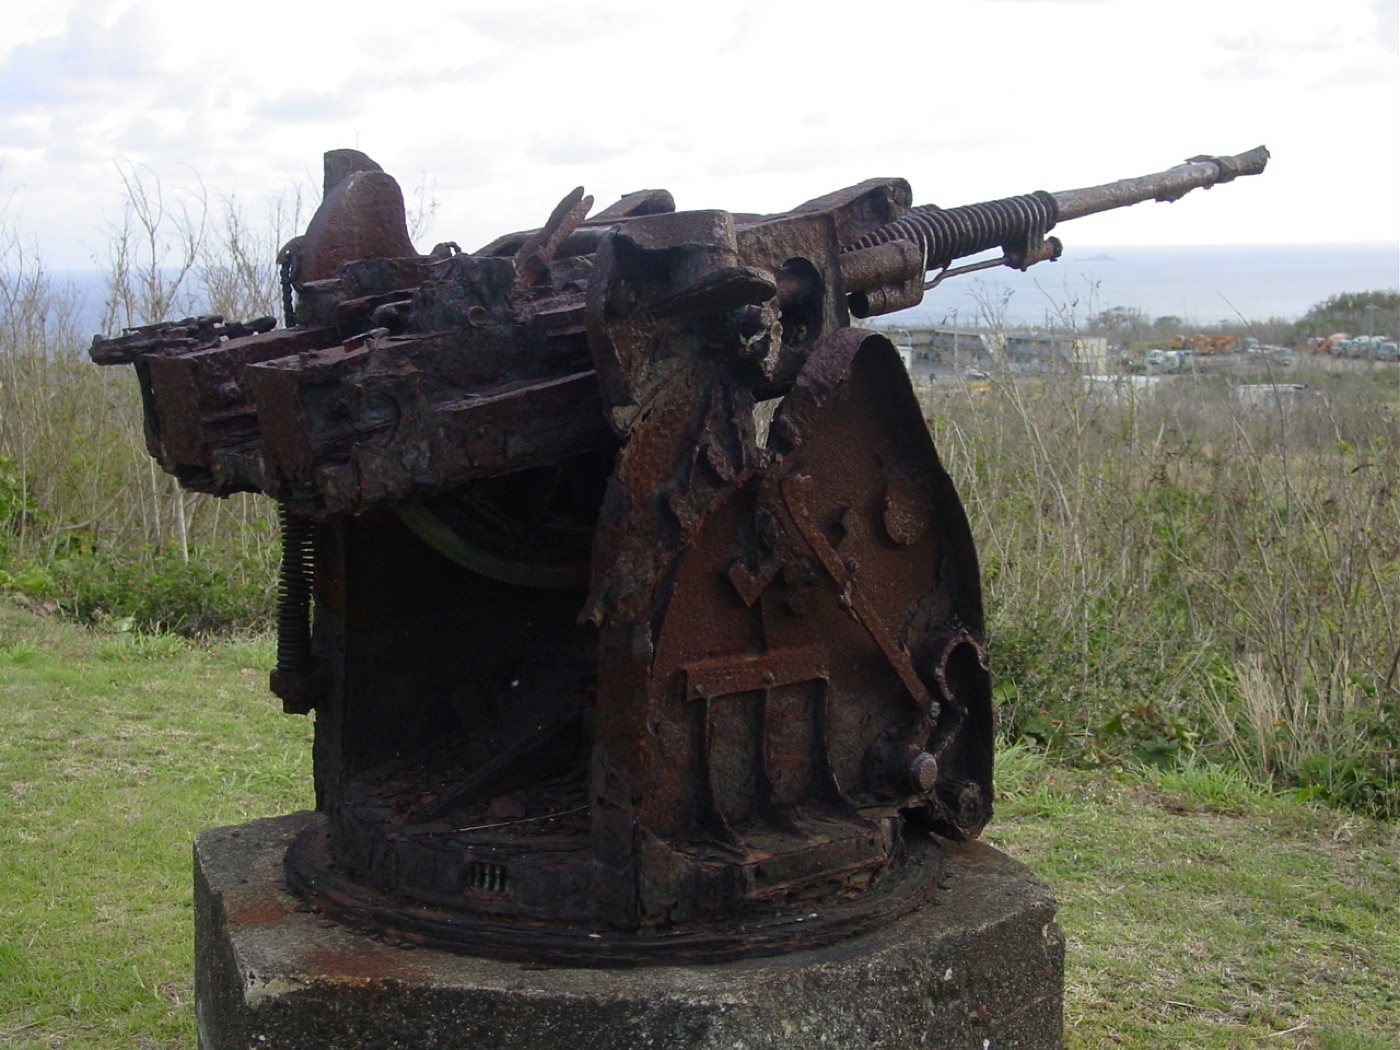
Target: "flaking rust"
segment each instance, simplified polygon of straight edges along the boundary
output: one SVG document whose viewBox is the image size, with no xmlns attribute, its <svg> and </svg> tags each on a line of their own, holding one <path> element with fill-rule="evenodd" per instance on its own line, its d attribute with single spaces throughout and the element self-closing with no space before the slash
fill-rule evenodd
<svg viewBox="0 0 1400 1050">
<path fill-rule="evenodd" d="M 280 501 L 285 540 L 275 689 L 289 711 L 316 711 L 315 786 L 325 828 L 303 836 L 287 854 L 288 883 L 320 910 L 393 940 L 532 961 L 592 965 L 718 960 L 819 945 L 881 925 L 932 898 L 944 844 L 977 836 L 992 813 L 993 715 L 978 567 L 968 522 L 929 435 L 898 353 L 884 336 L 850 326 L 852 319 L 910 306 L 968 256 L 1000 248 L 998 263 L 1021 269 L 1059 255 L 1055 222 L 1263 171 L 1264 149 L 1236 157 L 1198 158 L 1160 174 L 1062 194 L 1039 193 L 952 209 L 917 208 L 903 179 L 875 179 L 772 216 L 676 211 L 669 193 L 643 190 L 596 214 L 581 188 L 564 197 L 540 229 L 502 237 L 473 254 L 449 244 L 415 255 L 396 182 L 355 150 L 327 154 L 324 204 L 280 257 L 289 327 L 197 317 L 93 341 L 96 362 L 135 364 L 142 388 L 150 453 L 188 488 L 217 495 L 256 490 Z"/>
</svg>

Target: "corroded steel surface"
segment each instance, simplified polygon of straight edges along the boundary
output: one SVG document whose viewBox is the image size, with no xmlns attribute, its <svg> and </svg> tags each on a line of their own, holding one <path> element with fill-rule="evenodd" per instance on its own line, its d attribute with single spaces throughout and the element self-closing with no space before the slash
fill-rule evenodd
<svg viewBox="0 0 1400 1050">
<path fill-rule="evenodd" d="M 977 560 L 966 517 L 932 442 L 898 353 L 884 336 L 850 327 L 850 318 L 917 303 L 930 270 L 993 246 L 1017 269 L 1058 255 L 1055 220 L 1253 173 L 1267 154 L 1211 160 L 1095 190 L 1042 193 L 953 209 L 917 208 L 903 179 L 872 180 L 772 216 L 678 211 L 665 191 L 641 191 L 594 215 L 582 188 L 565 195 L 539 229 L 505 236 L 469 255 L 448 244 L 418 256 L 408 239 L 398 184 L 359 152 L 328 153 L 324 204 L 280 258 L 292 328 L 197 318 L 93 341 L 94 360 L 137 366 L 152 454 L 189 488 L 218 495 L 256 489 L 280 501 L 286 538 L 274 689 L 291 711 L 317 710 L 314 776 L 329 831 L 300 841 L 287 858 L 290 884 L 330 913 L 401 938 L 529 959 L 601 964 L 727 958 L 822 943 L 888 921 L 934 893 L 940 860 L 928 837 L 974 838 L 992 815 L 993 714 Z"/>
</svg>

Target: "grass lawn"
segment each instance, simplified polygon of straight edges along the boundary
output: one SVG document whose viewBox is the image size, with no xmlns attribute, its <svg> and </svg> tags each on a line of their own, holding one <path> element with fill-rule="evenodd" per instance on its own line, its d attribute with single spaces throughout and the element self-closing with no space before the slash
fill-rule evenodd
<svg viewBox="0 0 1400 1050">
<path fill-rule="evenodd" d="M 95 634 L 0 604 L 0 1048 L 193 1048 L 190 842 L 199 829 L 310 806 L 310 721 L 283 715 L 265 685 L 273 653 L 266 642 L 228 642 L 198 648 L 169 638 Z M 1376 1050 L 1400 1046 L 1400 828 L 1262 793 L 1219 769 L 1195 768 L 1168 774 L 1081 772 L 1057 768 L 1022 748 L 1002 754 L 998 814 L 986 838 L 1030 865 L 1057 893 L 1070 950 L 1066 1010 L 1070 1047 L 1305 1047 L 1326 1050 Z"/>
<path fill-rule="evenodd" d="M 311 806 L 309 720 L 285 716 L 265 685 L 273 651 L 267 643 L 230 643 L 198 649 L 173 638 L 100 635 L 0 606 L 0 1048 L 193 1048 L 191 840 L 199 829 Z"/>
<path fill-rule="evenodd" d="M 1303 1047 L 1321 1050 L 1393 1050 L 1400 1045 L 1400 827 L 1258 791 L 1226 771 L 1201 767 L 1166 773 L 1116 775 L 1058 769 L 1020 748 L 1003 753 L 998 773 L 1002 798 L 986 839 L 1026 863 L 1056 891 L 1067 945 L 1066 1044 L 1072 1047 Z"/>
</svg>

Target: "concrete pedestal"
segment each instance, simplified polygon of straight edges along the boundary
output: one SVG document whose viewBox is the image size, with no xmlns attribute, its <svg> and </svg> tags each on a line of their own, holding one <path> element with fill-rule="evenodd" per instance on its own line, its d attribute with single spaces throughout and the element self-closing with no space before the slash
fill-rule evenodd
<svg viewBox="0 0 1400 1050">
<path fill-rule="evenodd" d="M 283 888 L 282 856 L 292 837 L 321 816 L 298 813 L 202 833 L 195 844 L 196 1002 L 201 1050 L 643 1050 L 757 1050 L 761 1048 L 1043 1050 L 1062 1047 L 1063 937 L 1054 919 L 1055 902 L 1025 868 L 985 844 L 969 843 L 950 854 L 946 887 L 936 902 L 873 934 L 825 948 L 775 957 L 704 966 L 596 970 L 539 968 L 430 950 L 397 948 L 316 917 Z"/>
</svg>

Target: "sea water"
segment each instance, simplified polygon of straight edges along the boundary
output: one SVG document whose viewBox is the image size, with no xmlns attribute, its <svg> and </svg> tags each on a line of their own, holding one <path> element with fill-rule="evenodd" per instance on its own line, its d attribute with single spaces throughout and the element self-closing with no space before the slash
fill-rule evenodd
<svg viewBox="0 0 1400 1050">
<path fill-rule="evenodd" d="M 1338 293 L 1390 289 L 1400 287 L 1400 245 L 1383 243 L 1351 244 L 1200 246 L 1083 246 L 1070 243 L 1059 261 L 1038 264 L 1024 273 L 1000 267 L 952 278 L 927 293 L 921 306 L 881 319 L 881 323 L 980 325 L 997 320 L 1009 325 L 1076 325 L 1111 307 L 1138 309 L 1150 319 L 1172 315 L 1192 324 L 1238 323 L 1242 320 L 1298 319 L 1313 306 Z"/>
</svg>

